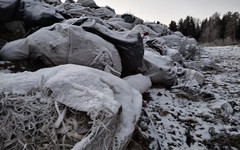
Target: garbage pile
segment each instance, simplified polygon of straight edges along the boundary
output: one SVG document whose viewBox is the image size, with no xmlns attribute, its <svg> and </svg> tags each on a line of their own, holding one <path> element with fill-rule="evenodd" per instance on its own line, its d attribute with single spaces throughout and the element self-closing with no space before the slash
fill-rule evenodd
<svg viewBox="0 0 240 150">
<path fill-rule="evenodd" d="M 195 39 L 186 37 L 179 32 L 172 32 L 165 25 L 145 21 L 131 14 L 117 14 L 111 7 L 98 7 L 94 1 L 80 0 L 76 2 L 69 0 L 63 3 L 57 0 L 1 0 L 0 5 L 0 40 L 0 72 L 1 111 L 0 115 L 1 137 L 3 143 L 0 148 L 6 149 L 10 148 L 23 149 L 48 149 L 49 147 L 57 149 L 105 149 L 124 149 L 129 142 L 141 113 L 142 103 L 142 98 L 140 93 L 144 93 L 152 85 L 161 85 L 167 88 L 178 85 L 183 77 L 187 80 L 196 81 L 199 85 L 203 84 L 204 77 L 197 71 L 184 68 L 184 61 L 197 59 L 200 53 L 200 49 Z"/>
<path fill-rule="evenodd" d="M 0 82 L 1 100 L 1 110 L 0 114 L 1 122 L 1 139 L 3 139 L 3 145 L 0 147 L 4 149 L 15 148 L 39 149 L 37 148 L 49 149 L 49 147 L 57 149 L 93 149 L 93 147 L 99 149 L 122 149 L 126 146 L 130 139 L 131 135 L 134 130 L 141 112 L 142 98 L 141 94 L 122 79 L 105 72 L 92 68 L 76 65 L 72 65 L 68 64 L 50 68 L 41 69 L 35 72 L 25 72 L 14 74 L 0 74 L 1 78 Z"/>
</svg>

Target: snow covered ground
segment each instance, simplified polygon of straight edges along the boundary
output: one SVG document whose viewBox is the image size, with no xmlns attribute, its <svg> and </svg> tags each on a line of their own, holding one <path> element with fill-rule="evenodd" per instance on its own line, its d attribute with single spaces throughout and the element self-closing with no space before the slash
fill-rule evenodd
<svg viewBox="0 0 240 150">
<path fill-rule="evenodd" d="M 140 132 L 143 138 L 135 137 L 135 142 L 140 139 L 139 145 L 145 145 L 145 149 L 159 149 L 159 145 L 162 150 L 168 150 L 172 149 L 177 150 L 186 150 L 184 149 L 197 150 L 213 149 L 220 150 L 235 150 L 240 149 L 240 95 L 240 46 L 225 46 L 223 47 L 204 47 L 200 59 L 196 61 L 190 61 L 185 63 L 186 67 L 197 70 L 203 74 L 205 78 L 204 84 L 200 87 L 192 81 L 193 82 L 183 82 L 179 80 L 181 86 L 177 86 L 170 90 L 167 90 L 162 87 L 153 87 L 146 92 L 143 96 L 144 100 L 143 105 L 143 112 L 139 124 Z"/>
<path fill-rule="evenodd" d="M 177 150 L 182 149 L 199 150 L 214 149 L 228 150 L 230 149 L 235 150 L 240 149 L 240 93 L 240 46 L 226 46 L 224 47 L 204 47 L 201 56 L 200 60 L 185 62 L 186 68 L 194 69 L 202 73 L 205 78 L 204 84 L 200 87 L 195 81 L 190 81 L 186 82 L 179 78 L 179 85 L 168 90 L 163 87 L 159 87 L 154 86 L 145 93 L 143 95 L 143 109 L 137 129 L 133 135 L 133 139 L 128 149 L 158 149 L 167 150 L 172 149 Z M 9 62 L 0 61 L 0 72 L 9 73 L 15 72 L 15 70 L 24 70 L 24 66 L 18 66 Z"/>
</svg>

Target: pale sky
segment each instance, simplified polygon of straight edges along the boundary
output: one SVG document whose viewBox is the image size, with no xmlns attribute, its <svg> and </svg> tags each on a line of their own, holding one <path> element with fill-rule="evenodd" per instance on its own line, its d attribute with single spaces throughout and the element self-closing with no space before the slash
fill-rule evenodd
<svg viewBox="0 0 240 150">
<path fill-rule="evenodd" d="M 189 15 L 195 18 L 199 18 L 201 20 L 208 18 L 216 12 L 218 12 L 222 15 L 229 11 L 236 12 L 240 12 L 240 0 L 94 0 L 98 6 L 109 6 L 115 10 L 117 14 L 130 13 L 141 18 L 145 21 L 159 21 L 164 24 L 169 25 L 171 20 L 178 22 L 180 18 L 184 19 Z"/>
</svg>

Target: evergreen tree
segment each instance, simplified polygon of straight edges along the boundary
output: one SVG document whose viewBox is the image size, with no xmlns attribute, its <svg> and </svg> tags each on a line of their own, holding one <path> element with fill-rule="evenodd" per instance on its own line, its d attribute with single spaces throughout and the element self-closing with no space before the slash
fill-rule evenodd
<svg viewBox="0 0 240 150">
<path fill-rule="evenodd" d="M 200 40 L 199 39 L 201 35 L 201 29 L 199 24 L 197 24 L 195 32 L 196 32 L 195 35 L 194 39 L 195 38 L 196 40 Z"/>
<path fill-rule="evenodd" d="M 204 31 L 206 30 L 208 24 L 208 20 L 206 17 L 206 19 L 202 21 L 201 26 L 200 36 L 199 40 L 202 42 L 206 42 L 206 36 Z"/>
<path fill-rule="evenodd" d="M 179 30 L 182 34 L 184 32 L 184 28 L 183 19 L 181 18 L 178 23 L 178 32 Z"/>
<path fill-rule="evenodd" d="M 229 21 L 231 20 L 232 12 L 228 11 L 230 12 L 228 12 L 223 16 L 222 21 L 222 26 L 221 31 L 222 37 L 220 38 L 225 39 L 228 37 L 227 24 L 229 27 Z"/>
<path fill-rule="evenodd" d="M 237 23 L 238 21 L 237 33 L 236 31 L 237 35 L 236 33 L 236 38 L 239 42 L 240 38 L 240 19 L 239 17 Z"/>
<path fill-rule="evenodd" d="M 228 22 L 227 23 L 224 36 L 225 38 L 229 38 L 234 41 L 238 38 L 235 37 L 237 37 L 238 23 L 239 16 L 240 16 L 238 12 L 236 12 L 228 16 L 229 18 Z"/>
<path fill-rule="evenodd" d="M 169 28 L 173 31 L 176 31 L 176 27 L 178 31 L 182 32 L 183 35 L 188 36 L 194 37 L 197 40 L 203 42 L 213 42 L 217 41 L 217 42 L 225 40 L 227 42 L 224 44 L 228 44 L 228 43 L 236 40 L 240 40 L 240 14 L 237 12 L 232 13 L 230 11 L 223 15 L 222 19 L 220 18 L 220 14 L 216 12 L 210 17 L 205 19 L 200 23 L 199 19 L 196 19 L 190 16 L 187 16 L 183 21 L 182 17 L 178 22 L 178 25 L 175 24 L 177 23 L 173 21 L 169 24 Z"/>
<path fill-rule="evenodd" d="M 206 28 L 208 23 L 208 19 L 206 17 L 206 19 L 202 21 L 201 26 L 201 32 L 205 30 Z"/>
<path fill-rule="evenodd" d="M 226 13 L 228 14 L 223 15 L 223 17 L 221 21 L 220 36 L 221 39 L 225 39 L 225 33 L 226 27 L 231 15 L 231 12 Z"/>
<path fill-rule="evenodd" d="M 188 30 L 189 34 L 188 32 L 189 36 L 191 36 L 195 38 L 196 36 L 196 28 L 193 18 L 194 17 L 190 17 L 189 28 L 189 32 Z"/>
<path fill-rule="evenodd" d="M 189 36 L 189 32 L 188 31 L 190 23 L 190 16 L 187 16 L 183 22 L 184 26 L 183 31 L 183 33 L 185 36 Z"/>
<path fill-rule="evenodd" d="M 169 23 L 169 28 L 170 30 L 175 32 L 176 30 L 177 32 L 177 25 L 175 21 L 171 21 L 170 25 Z"/>
<path fill-rule="evenodd" d="M 197 40 L 199 40 L 201 33 L 200 23 L 200 19 L 194 18 L 193 19 L 193 20 L 195 24 L 195 34 L 194 38 Z"/>
<path fill-rule="evenodd" d="M 190 36 L 195 37 L 195 24 L 192 17 L 191 16 L 187 16 L 185 20 L 183 22 L 183 27 L 184 25 L 183 32 L 182 33 L 186 36 Z"/>
</svg>

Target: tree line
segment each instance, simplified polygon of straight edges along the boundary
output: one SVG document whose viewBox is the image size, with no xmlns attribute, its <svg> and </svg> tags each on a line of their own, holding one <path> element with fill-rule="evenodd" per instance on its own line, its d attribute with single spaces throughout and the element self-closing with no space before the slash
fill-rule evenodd
<svg viewBox="0 0 240 150">
<path fill-rule="evenodd" d="M 229 11 L 221 17 L 220 18 L 221 15 L 217 12 L 212 15 L 212 16 L 201 21 L 198 19 L 191 17 L 193 16 L 187 16 L 183 21 L 182 17 L 177 24 L 175 21 L 171 21 L 169 25 L 169 29 L 173 31 L 179 31 L 183 33 L 183 35 L 192 37 L 199 41 L 199 42 L 206 43 L 210 43 L 221 44 L 219 43 L 226 44 L 232 44 L 236 43 L 240 41 L 240 15 L 238 12 L 234 12 L 234 13 Z"/>
</svg>

